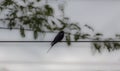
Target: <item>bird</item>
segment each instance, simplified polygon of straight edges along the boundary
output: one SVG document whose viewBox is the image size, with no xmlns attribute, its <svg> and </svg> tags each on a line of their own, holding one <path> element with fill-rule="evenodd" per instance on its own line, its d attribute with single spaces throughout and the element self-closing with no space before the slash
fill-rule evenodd
<svg viewBox="0 0 120 71">
<path fill-rule="evenodd" d="M 48 50 L 47 53 L 51 50 L 54 45 L 59 42 L 64 38 L 64 31 L 60 31 L 56 36 L 52 42 L 51 41 L 51 46 Z"/>
</svg>

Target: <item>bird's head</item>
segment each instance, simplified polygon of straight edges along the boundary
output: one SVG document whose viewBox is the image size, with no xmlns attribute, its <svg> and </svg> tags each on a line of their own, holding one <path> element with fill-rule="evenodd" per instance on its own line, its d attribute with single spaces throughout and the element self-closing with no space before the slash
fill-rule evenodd
<svg viewBox="0 0 120 71">
<path fill-rule="evenodd" d="M 62 34 L 66 33 L 64 31 L 60 31 L 61 35 Z"/>
</svg>

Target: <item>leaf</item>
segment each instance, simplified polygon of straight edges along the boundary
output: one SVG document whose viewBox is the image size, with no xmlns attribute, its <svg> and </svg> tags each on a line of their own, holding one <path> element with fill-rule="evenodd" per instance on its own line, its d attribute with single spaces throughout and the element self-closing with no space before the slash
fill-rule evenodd
<svg viewBox="0 0 120 71">
<path fill-rule="evenodd" d="M 80 33 L 76 32 L 78 33 L 74 34 L 74 40 L 77 41 L 80 37 Z"/>
<path fill-rule="evenodd" d="M 101 33 L 96 33 L 95 36 L 103 36 L 103 34 Z"/>
<path fill-rule="evenodd" d="M 91 35 L 89 34 L 82 34 L 81 37 L 83 39 L 85 39 L 89 37 Z"/>
<path fill-rule="evenodd" d="M 69 32 L 66 36 L 66 40 L 68 45 L 70 46 L 71 44 L 70 40 L 71 41 L 70 33 Z"/>
<path fill-rule="evenodd" d="M 20 26 L 20 33 L 22 37 L 25 37 L 25 32 L 24 27 Z"/>
<path fill-rule="evenodd" d="M 116 42 L 114 42 L 113 45 L 114 46 L 113 50 L 115 50 L 120 49 L 120 43 Z"/>
<path fill-rule="evenodd" d="M 1 6 L 0 8 L 1 12 L 3 9 Z"/>
<path fill-rule="evenodd" d="M 37 25 L 36 29 L 38 32 L 42 32 L 42 29 L 38 26 Z"/>
<path fill-rule="evenodd" d="M 84 26 L 93 31 L 95 30 L 90 26 L 86 24 Z"/>
<path fill-rule="evenodd" d="M 34 32 L 34 38 L 37 39 L 38 37 L 38 31 L 36 29 Z"/>
<path fill-rule="evenodd" d="M 17 10 L 14 11 L 9 15 L 12 16 L 15 18 L 17 17 Z"/>
<path fill-rule="evenodd" d="M 27 25 L 30 24 L 30 20 L 24 20 L 23 23 L 23 25 Z"/>
<path fill-rule="evenodd" d="M 115 36 L 120 39 L 120 34 L 116 34 Z"/>
<path fill-rule="evenodd" d="M 10 19 L 8 25 L 8 27 L 11 31 L 13 27 L 15 27 L 16 24 L 14 20 Z"/>
<path fill-rule="evenodd" d="M 59 24 L 65 25 L 67 23 L 63 23 L 65 22 L 59 19 L 57 20 L 61 23 Z"/>
<path fill-rule="evenodd" d="M 56 25 L 54 21 L 51 22 L 53 23 L 51 24 Z"/>
<path fill-rule="evenodd" d="M 50 16 L 54 15 L 53 14 L 53 10 L 49 5 L 45 5 L 45 10 L 46 8 L 45 15 Z"/>
<path fill-rule="evenodd" d="M 27 1 L 25 0 L 21 0 L 25 3 Z"/>
<path fill-rule="evenodd" d="M 37 0 L 37 2 L 40 2 L 42 0 Z"/>
<path fill-rule="evenodd" d="M 106 47 L 109 52 L 111 51 L 112 47 L 110 43 L 111 42 L 104 42 L 105 47 Z"/>
<path fill-rule="evenodd" d="M 59 19 L 58 20 L 62 26 L 60 29 L 61 30 L 65 29 L 68 25 L 68 24 L 63 21 Z"/>
<path fill-rule="evenodd" d="M 25 7 L 21 6 L 20 7 L 20 8 L 22 12 Z"/>
<path fill-rule="evenodd" d="M 4 0 L 1 5 L 4 6 L 12 5 L 14 2 L 13 0 Z"/>
<path fill-rule="evenodd" d="M 72 30 L 81 30 L 81 29 L 77 24 L 73 24 L 73 23 L 69 25 L 69 28 Z"/>
<path fill-rule="evenodd" d="M 52 30 L 51 26 L 46 24 L 45 26 L 47 29 L 52 31 Z"/>
<path fill-rule="evenodd" d="M 11 31 L 12 29 L 13 28 L 11 23 L 10 24 L 9 22 L 8 27 Z"/>
<path fill-rule="evenodd" d="M 30 12 L 31 12 L 34 7 L 33 6 L 33 2 L 32 2 L 27 6 Z"/>
<path fill-rule="evenodd" d="M 99 54 L 101 51 L 101 46 L 98 42 L 98 45 L 97 43 L 93 43 L 94 46 L 97 51 L 98 49 Z"/>
</svg>

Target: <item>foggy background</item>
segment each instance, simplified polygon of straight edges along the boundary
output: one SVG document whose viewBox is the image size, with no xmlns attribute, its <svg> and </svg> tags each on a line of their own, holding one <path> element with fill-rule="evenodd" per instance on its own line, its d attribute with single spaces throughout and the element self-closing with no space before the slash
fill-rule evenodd
<svg viewBox="0 0 120 71">
<path fill-rule="evenodd" d="M 0 71 L 120 71 L 120 50 L 114 51 L 109 53 L 107 50 L 104 50 L 102 54 L 96 53 L 94 54 L 92 51 L 90 43 L 72 43 L 72 45 L 68 47 L 66 43 L 59 43 L 54 46 L 52 50 L 48 53 L 45 52 L 50 48 L 50 43 L 0 43 Z M 105 37 L 111 37 L 115 34 L 117 33 L 118 35 L 120 32 L 120 19 L 120 1 L 118 0 L 93 0 L 68 0 L 66 1 L 65 10 L 65 15 L 69 17 L 70 17 L 73 22 L 78 22 L 82 25 L 87 24 L 91 26 L 95 29 L 96 32 L 100 32 L 105 34 Z M 25 38 L 22 38 L 20 35 L 18 30 L 11 30 L 13 31 L 7 30 L 0 30 L 0 40 L 25 40 L 34 40 L 33 35 L 32 37 L 32 32 L 27 32 L 27 34 Z M 44 38 L 39 38 L 36 40 L 44 40 L 42 41 L 48 40 L 52 41 L 57 33 L 52 33 L 54 34 L 48 33 L 44 36 L 45 35 L 40 35 Z"/>
</svg>

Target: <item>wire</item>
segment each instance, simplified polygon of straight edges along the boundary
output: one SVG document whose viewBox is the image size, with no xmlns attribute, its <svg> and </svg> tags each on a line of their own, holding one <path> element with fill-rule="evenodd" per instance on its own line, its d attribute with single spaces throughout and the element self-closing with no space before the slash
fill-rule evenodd
<svg viewBox="0 0 120 71">
<path fill-rule="evenodd" d="M 53 41 L 1 41 L 0 42 L 1 43 L 47 43 L 48 42 L 48 43 Z M 88 41 L 90 40 L 85 41 L 81 40 L 83 41 L 69 41 L 72 42 L 76 42 L 74 43 L 81 42 L 120 42 L 120 41 Z M 43 33 L 56 33 L 58 32 L 46 31 Z M 4 27 L 0 27 L 0 29 L 4 29 L 8 30 L 9 28 Z M 21 28 L 13 28 L 11 29 L 19 30 Z M 34 30 L 28 29 L 24 29 L 27 31 L 32 31 Z M 68 42 L 66 41 L 60 41 L 63 42 Z"/>
<path fill-rule="evenodd" d="M 0 43 L 48 43 L 53 41 L 0 41 Z M 120 42 L 120 41 L 69 41 L 72 42 L 76 43 L 83 42 L 87 42 L 85 43 L 94 42 Z M 66 42 L 68 41 L 61 41 L 61 43 Z"/>
</svg>

